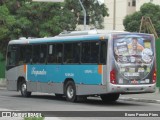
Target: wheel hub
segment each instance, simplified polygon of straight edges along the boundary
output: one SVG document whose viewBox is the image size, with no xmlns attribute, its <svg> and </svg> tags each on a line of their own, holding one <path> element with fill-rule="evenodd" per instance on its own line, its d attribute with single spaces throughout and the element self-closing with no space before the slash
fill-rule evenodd
<svg viewBox="0 0 160 120">
<path fill-rule="evenodd" d="M 74 94 L 74 90 L 73 90 L 72 86 L 68 86 L 67 90 L 67 94 L 69 98 L 72 98 Z"/>
</svg>

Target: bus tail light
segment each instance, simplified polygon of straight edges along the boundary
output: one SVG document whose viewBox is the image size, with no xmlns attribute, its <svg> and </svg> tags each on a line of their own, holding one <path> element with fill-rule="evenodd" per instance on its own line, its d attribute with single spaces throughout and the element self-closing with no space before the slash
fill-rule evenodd
<svg viewBox="0 0 160 120">
<path fill-rule="evenodd" d="M 110 72 L 110 81 L 112 84 L 116 84 L 116 73 L 114 69 Z"/>
<path fill-rule="evenodd" d="M 152 80 L 153 83 L 156 83 L 156 70 L 154 70 Z"/>
</svg>

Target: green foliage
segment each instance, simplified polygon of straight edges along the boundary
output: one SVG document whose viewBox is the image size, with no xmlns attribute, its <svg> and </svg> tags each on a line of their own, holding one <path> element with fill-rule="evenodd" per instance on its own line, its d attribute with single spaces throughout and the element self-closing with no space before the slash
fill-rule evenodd
<svg viewBox="0 0 160 120">
<path fill-rule="evenodd" d="M 4 58 L 0 52 L 0 78 L 5 78 L 5 63 Z"/>
<path fill-rule="evenodd" d="M 134 32 L 138 32 L 139 30 L 139 28 L 142 16 L 143 16 L 141 12 L 135 12 L 135 13 L 131 15 L 127 15 L 124 20 L 123 23 L 125 27 L 126 32 L 127 31 Z"/>
<path fill-rule="evenodd" d="M 85 9 L 86 9 L 87 16 L 90 16 L 90 25 L 92 25 L 96 27 L 97 28 L 103 28 L 104 26 L 102 24 L 105 16 L 109 16 L 108 11 L 108 9 L 105 4 L 98 4 L 100 3 L 96 0 L 81 0 L 83 4 Z M 66 0 L 65 8 L 66 7 L 68 7 L 68 9 L 73 10 L 75 14 L 75 16 L 79 17 L 78 16 L 78 15 L 83 16 L 83 12 L 79 2 L 79 0 Z"/>
<path fill-rule="evenodd" d="M 44 117 L 25 117 L 24 120 L 44 120 Z"/>
<path fill-rule="evenodd" d="M 8 41 L 12 39 L 17 39 L 21 37 L 45 37 L 54 36 L 65 30 L 72 31 L 70 30 L 75 30 L 76 27 L 78 14 L 83 15 L 82 13 L 83 13 L 80 5 L 78 0 L 64 0 L 66 1 L 62 3 L 44 2 L 32 2 L 32 0 L 0 0 L 0 51 L 4 54 L 5 54 Z M 107 10 L 108 10 L 104 4 L 100 5 L 98 4 L 97 0 L 82 0 L 87 12 L 87 15 L 89 15 L 91 19 L 90 23 L 96 26 L 98 26 L 98 28 L 103 28 L 102 23 L 103 21 L 103 17 L 108 15 Z M 97 21 L 99 22 L 94 22 Z"/>
<path fill-rule="evenodd" d="M 156 5 L 151 3 L 145 3 L 145 4 L 141 6 L 140 11 L 136 12 L 135 13 L 131 15 L 127 15 L 124 20 L 123 23 L 124 26 L 126 31 L 137 32 L 139 31 L 139 29 L 141 21 L 142 16 L 150 17 L 155 28 L 158 34 L 159 32 L 160 34 L 160 21 L 159 23 L 160 15 L 160 5 Z"/>
</svg>

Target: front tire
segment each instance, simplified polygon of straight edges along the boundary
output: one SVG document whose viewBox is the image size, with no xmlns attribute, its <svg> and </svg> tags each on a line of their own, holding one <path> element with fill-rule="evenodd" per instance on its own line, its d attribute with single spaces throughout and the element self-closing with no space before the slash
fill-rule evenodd
<svg viewBox="0 0 160 120">
<path fill-rule="evenodd" d="M 27 89 L 27 85 L 25 81 L 23 81 L 22 83 L 21 81 L 20 87 L 21 95 L 24 97 L 30 97 L 31 96 L 31 92 L 28 92 Z"/>
<path fill-rule="evenodd" d="M 100 96 L 103 102 L 115 102 L 117 99 L 118 101 L 118 99 L 120 95 L 121 94 L 104 94 L 106 95 L 102 95 Z"/>
<path fill-rule="evenodd" d="M 65 86 L 65 90 L 64 93 L 65 91 L 66 100 L 70 102 L 76 102 L 77 100 L 76 91 L 76 87 L 74 82 L 72 81 L 68 81 Z"/>
</svg>

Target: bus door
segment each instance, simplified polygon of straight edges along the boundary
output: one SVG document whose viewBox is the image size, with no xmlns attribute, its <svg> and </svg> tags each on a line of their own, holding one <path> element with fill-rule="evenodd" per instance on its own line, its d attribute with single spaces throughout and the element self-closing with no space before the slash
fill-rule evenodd
<svg viewBox="0 0 160 120">
<path fill-rule="evenodd" d="M 17 45 L 9 45 L 8 48 L 7 56 L 6 71 L 6 79 L 12 82 L 14 84 L 11 84 L 11 85 L 16 87 L 18 85 L 12 85 L 15 84 L 16 84 L 17 76 L 17 67 L 15 66 L 19 65 L 17 63 L 18 56 L 17 53 L 18 49 Z"/>
</svg>

